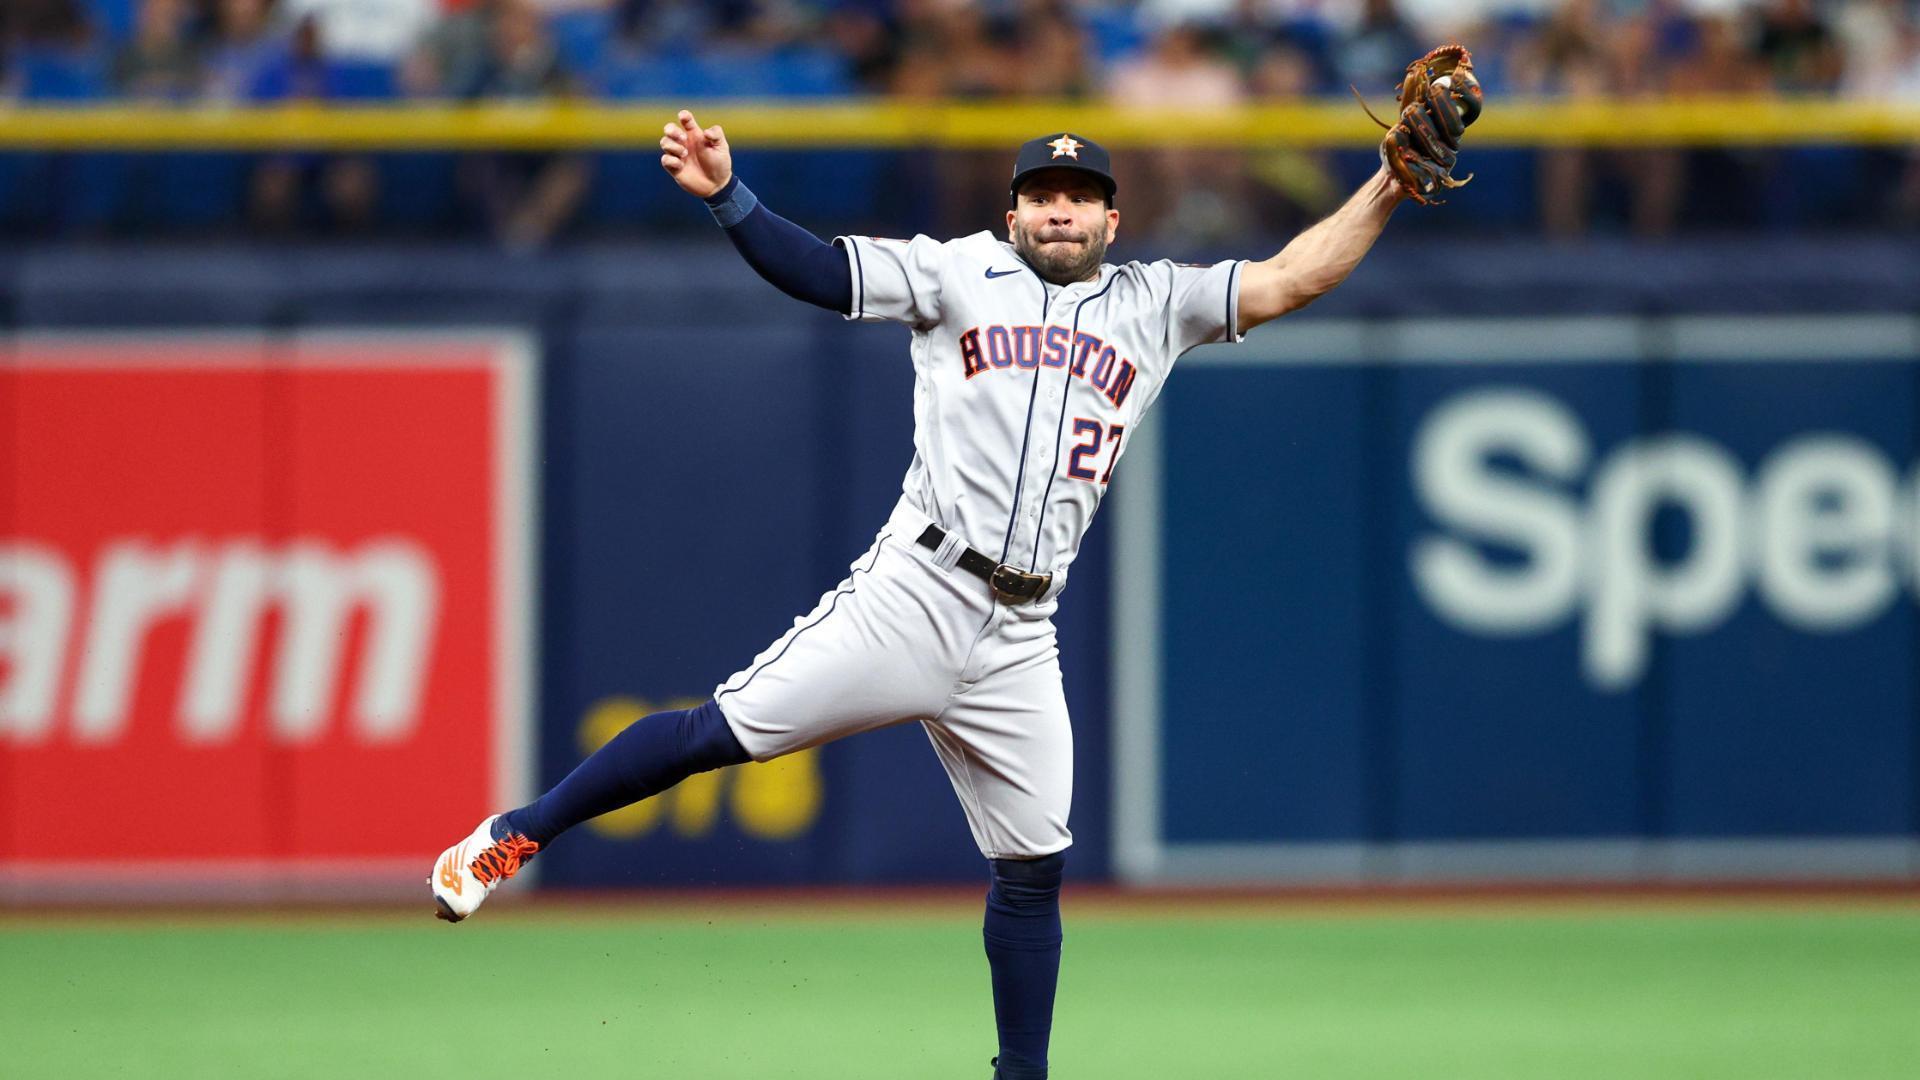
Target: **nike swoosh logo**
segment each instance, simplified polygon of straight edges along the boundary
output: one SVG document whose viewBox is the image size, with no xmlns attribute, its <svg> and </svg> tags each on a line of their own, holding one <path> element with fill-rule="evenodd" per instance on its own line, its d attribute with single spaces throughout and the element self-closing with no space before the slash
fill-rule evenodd
<svg viewBox="0 0 1920 1080">
<path fill-rule="evenodd" d="M 1014 274 L 1020 273 L 1019 269 L 1011 270 L 1003 270 L 997 271 L 989 268 L 985 273 L 986 278 L 991 279 Z"/>
</svg>

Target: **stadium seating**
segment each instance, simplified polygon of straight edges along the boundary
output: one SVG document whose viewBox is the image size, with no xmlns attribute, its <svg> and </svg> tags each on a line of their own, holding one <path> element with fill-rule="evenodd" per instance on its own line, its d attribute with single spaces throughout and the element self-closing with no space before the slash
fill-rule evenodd
<svg viewBox="0 0 1920 1080">
<path fill-rule="evenodd" d="M 15 50 L 9 58 L 9 66 L 21 99 L 29 102 L 70 103 L 101 100 L 110 96 L 111 84 L 105 55 L 101 52 L 37 46 L 30 46 Z"/>
<path fill-rule="evenodd" d="M 611 61 L 598 83 L 599 92 L 612 99 L 734 99 L 831 97 L 855 92 L 843 58 L 824 50 L 796 48 L 764 53 L 720 53 L 693 55 L 663 53 L 630 55 Z"/>
<path fill-rule="evenodd" d="M 394 99 L 399 96 L 397 73 L 393 67 L 384 63 L 335 61 L 327 64 L 323 72 L 324 97 L 336 101 L 369 101 Z"/>
</svg>

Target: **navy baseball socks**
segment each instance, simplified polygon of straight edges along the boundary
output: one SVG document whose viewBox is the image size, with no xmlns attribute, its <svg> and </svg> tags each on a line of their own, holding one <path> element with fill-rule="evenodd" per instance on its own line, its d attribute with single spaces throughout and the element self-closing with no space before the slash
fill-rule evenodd
<svg viewBox="0 0 1920 1080">
<path fill-rule="evenodd" d="M 731 731 L 717 703 L 710 700 L 693 709 L 655 713 L 634 722 L 579 765 L 556 786 L 530 804 L 503 815 L 505 827 L 543 845 L 576 824 L 663 792 L 691 775 L 751 760 Z"/>
<path fill-rule="evenodd" d="M 996 1080 L 1047 1080 L 1048 1047 L 1063 937 L 1058 900 L 1064 862 L 1064 852 L 1033 860 L 991 860 L 992 883 L 987 898 L 983 935 L 991 972 L 1000 1051 L 994 1060 Z"/>
<path fill-rule="evenodd" d="M 634 722 L 580 764 L 556 786 L 527 806 L 487 818 L 466 838 L 443 852 L 429 880 L 440 918 L 456 923 L 471 914 L 500 883 L 513 876 L 532 856 L 566 829 L 599 815 L 658 794 L 694 774 L 751 760 L 731 731 L 717 704 L 710 700 L 693 709 L 655 713 Z"/>
</svg>

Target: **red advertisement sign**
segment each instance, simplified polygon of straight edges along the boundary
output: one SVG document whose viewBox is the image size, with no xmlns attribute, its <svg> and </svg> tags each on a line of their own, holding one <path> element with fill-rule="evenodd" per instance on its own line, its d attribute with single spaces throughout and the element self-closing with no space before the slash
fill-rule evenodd
<svg viewBox="0 0 1920 1080">
<path fill-rule="evenodd" d="M 0 345 L 0 844 L 0 882 L 30 893 L 35 883 L 157 883 L 365 880 L 420 874 L 449 837 L 523 792 L 531 682 L 532 352 L 522 338 L 388 333 L 257 338 L 222 335 L 23 337 Z"/>
</svg>

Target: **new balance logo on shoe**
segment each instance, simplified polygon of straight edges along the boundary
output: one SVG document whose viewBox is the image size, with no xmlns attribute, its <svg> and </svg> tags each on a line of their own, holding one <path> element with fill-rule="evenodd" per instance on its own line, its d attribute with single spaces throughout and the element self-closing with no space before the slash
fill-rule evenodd
<svg viewBox="0 0 1920 1080">
<path fill-rule="evenodd" d="M 449 890 L 457 896 L 461 895 L 463 891 L 459 870 L 459 858 L 464 845 L 454 851 L 440 864 L 439 879 L 441 886 Z"/>
<path fill-rule="evenodd" d="M 515 876 L 540 849 L 540 844 L 521 834 L 513 832 L 496 839 L 492 830 L 500 815 L 492 815 L 480 822 L 470 835 L 442 853 L 428 879 L 439 919 L 457 923 L 472 914 L 501 883 Z M 468 850 L 477 852 L 469 858 Z"/>
</svg>

